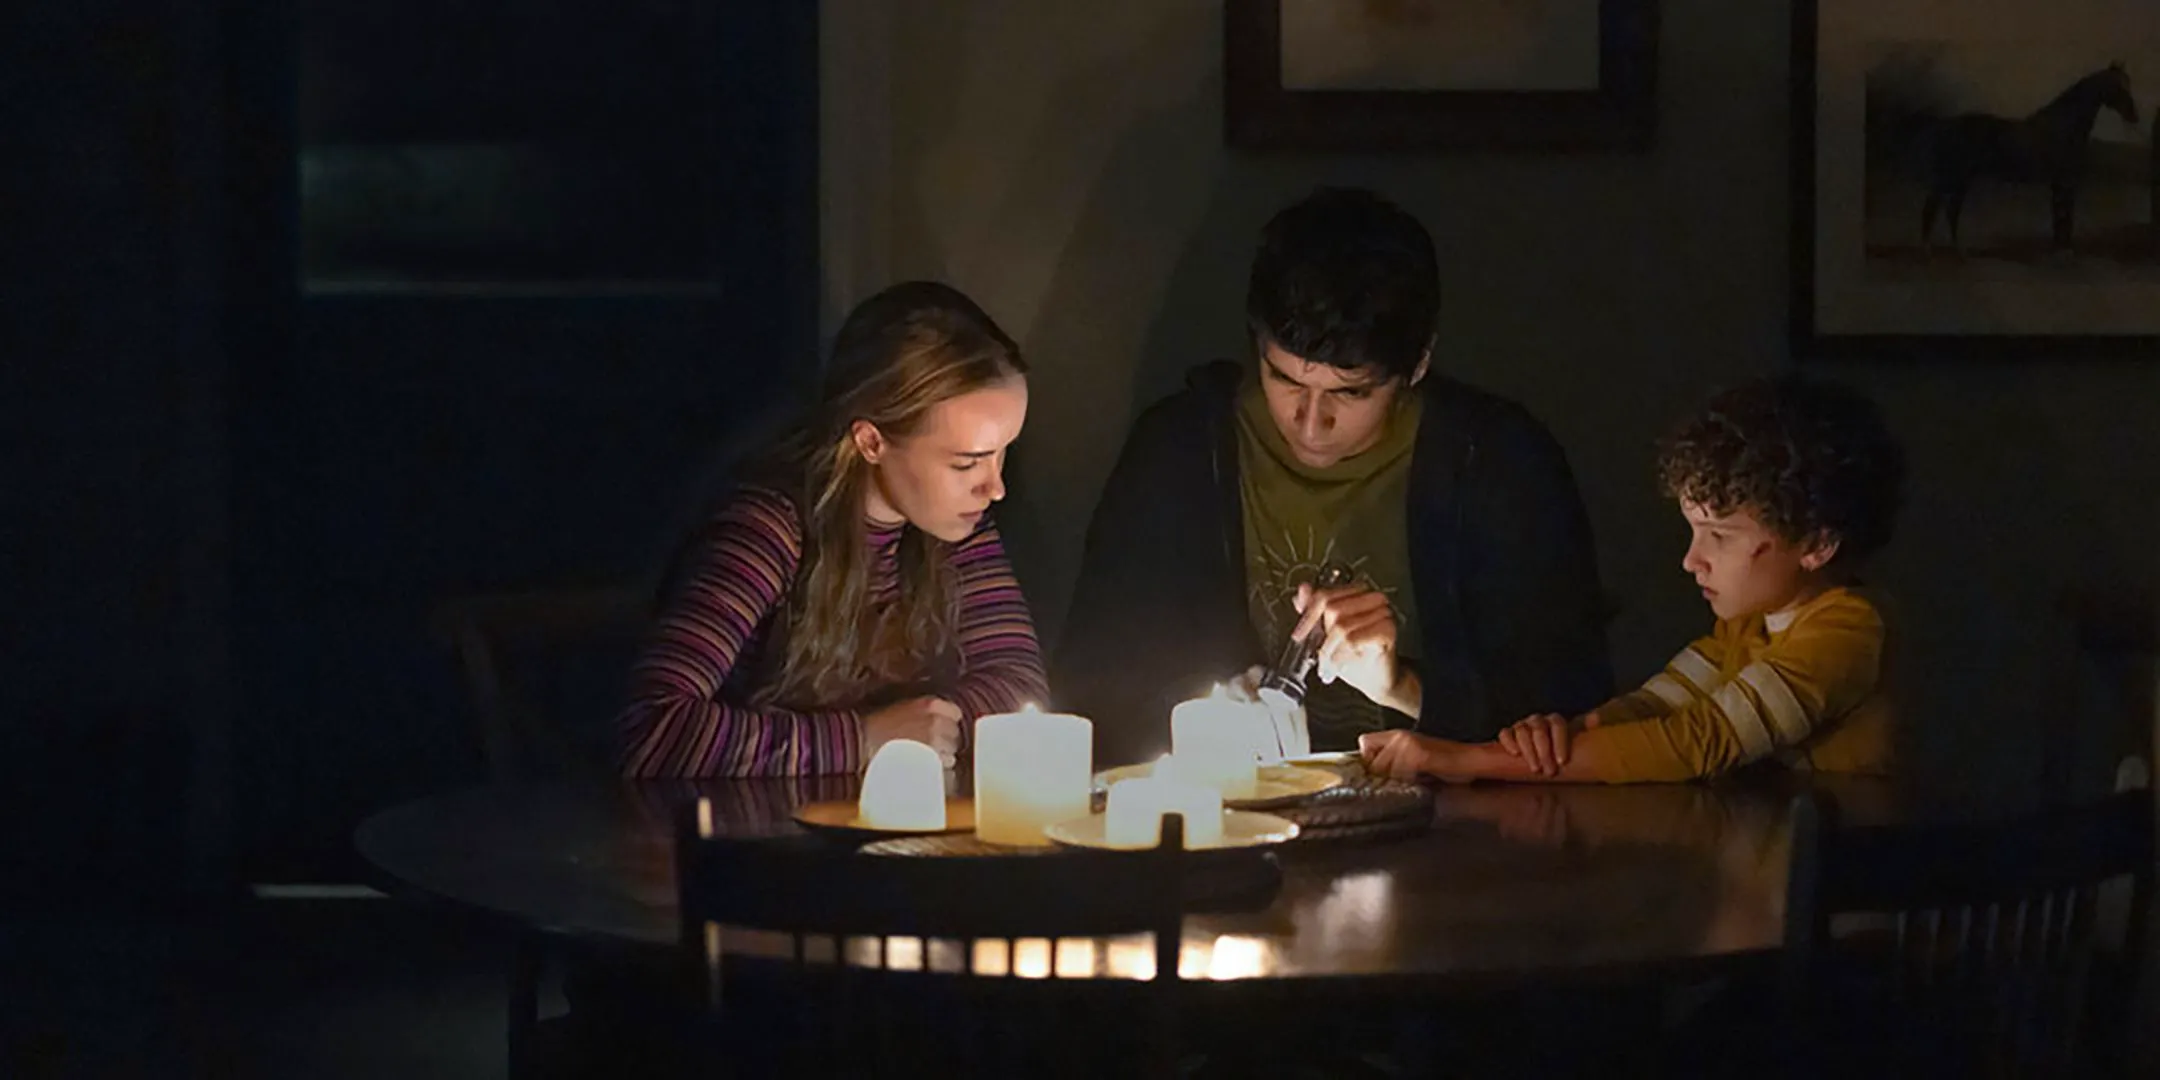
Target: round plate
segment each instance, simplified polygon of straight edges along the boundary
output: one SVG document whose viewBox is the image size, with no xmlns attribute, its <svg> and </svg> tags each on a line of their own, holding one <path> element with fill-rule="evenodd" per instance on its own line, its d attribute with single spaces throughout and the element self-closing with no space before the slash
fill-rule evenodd
<svg viewBox="0 0 2160 1080">
<path fill-rule="evenodd" d="M 1246 811 L 1230 810 L 1224 813 L 1223 838 L 1219 843 L 1188 849 L 1197 851 L 1252 847 L 1284 843 L 1297 837 L 1299 825 L 1277 816 Z M 1057 843 L 1069 846 L 1116 850 L 1145 850 L 1141 848 L 1112 845 L 1105 840 L 1106 817 L 1100 813 L 1055 824 L 1045 827 L 1045 834 Z"/>
<path fill-rule="evenodd" d="M 1255 796 L 1250 798 L 1224 799 L 1226 808 L 1250 810 L 1268 809 L 1292 804 L 1336 787 L 1344 782 L 1340 774 L 1331 770 L 1290 765 L 1259 766 Z M 1149 776 L 1154 766 L 1151 762 L 1108 769 L 1096 775 L 1095 785 L 1104 791 L 1115 781 Z"/>
<path fill-rule="evenodd" d="M 807 828 L 867 838 L 952 834 L 972 832 L 975 826 L 972 798 L 949 798 L 946 802 L 947 827 L 940 829 L 904 829 L 880 827 L 865 823 L 860 819 L 857 802 L 851 800 L 814 802 L 798 806 L 793 813 L 794 820 Z"/>
<path fill-rule="evenodd" d="M 1362 765 L 1362 754 L 1355 749 L 1345 751 L 1321 751 L 1289 758 L 1287 764 L 1297 766 L 1340 767 Z"/>
</svg>

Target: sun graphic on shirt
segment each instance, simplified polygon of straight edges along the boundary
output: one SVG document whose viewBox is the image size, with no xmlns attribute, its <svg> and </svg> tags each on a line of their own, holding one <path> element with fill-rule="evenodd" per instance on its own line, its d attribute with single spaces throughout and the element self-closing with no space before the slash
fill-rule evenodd
<svg viewBox="0 0 2160 1080">
<path fill-rule="evenodd" d="M 1397 589 L 1378 585 L 1366 570 L 1366 557 L 1346 558 L 1340 554 L 1333 536 L 1323 543 L 1309 527 L 1301 544 L 1298 537 L 1285 529 L 1279 543 L 1263 542 L 1259 554 L 1259 570 L 1248 589 L 1248 603 L 1264 614 L 1263 640 L 1270 652 L 1279 649 L 1298 619 L 1294 599 L 1298 586 L 1315 582 L 1328 564 L 1339 564 L 1351 569 L 1354 584 L 1378 591 L 1389 598 L 1390 606 L 1399 623 L 1401 615 L 1393 600 Z"/>
</svg>

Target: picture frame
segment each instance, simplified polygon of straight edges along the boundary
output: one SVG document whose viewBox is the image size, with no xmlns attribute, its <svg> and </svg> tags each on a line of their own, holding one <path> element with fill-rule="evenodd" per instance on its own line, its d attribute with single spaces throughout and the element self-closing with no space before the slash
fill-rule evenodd
<svg viewBox="0 0 2160 1080">
<path fill-rule="evenodd" d="M 1656 126 L 1657 0 L 1596 0 L 1595 8 L 1548 14 L 1544 5 L 1491 3 L 1466 8 L 1439 0 L 1300 0 L 1287 8 L 1282 0 L 1228 0 L 1224 11 L 1225 141 L 1235 149 L 1259 153 L 1489 151 L 1512 152 L 1639 152 L 1652 145 Z"/>
<path fill-rule="evenodd" d="M 734 113 L 722 74 L 763 46 L 727 29 L 754 19 L 755 4 L 726 21 L 712 10 L 663 0 L 558 4 L 531 11 L 514 4 L 442 4 L 421 0 L 376 0 L 368 4 L 302 4 L 290 16 L 290 57 L 284 92 L 291 97 L 301 288 L 306 295 L 574 295 L 587 293 L 713 295 L 721 285 L 729 236 L 725 207 L 746 194 L 763 170 L 742 168 L 722 132 Z"/>
<path fill-rule="evenodd" d="M 1914 359 L 2160 357 L 2160 95 L 2160 39 L 2139 0 L 2012 0 L 1991 5 L 1991 19 L 1970 18 L 1943 0 L 1795 0 L 1792 11 L 1791 128 L 1792 183 L 1790 329 L 1795 359 Z"/>
</svg>

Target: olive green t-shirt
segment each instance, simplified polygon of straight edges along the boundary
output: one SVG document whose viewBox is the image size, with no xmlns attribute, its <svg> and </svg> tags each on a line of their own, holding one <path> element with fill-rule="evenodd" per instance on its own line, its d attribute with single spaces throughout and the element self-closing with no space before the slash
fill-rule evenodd
<svg viewBox="0 0 2160 1080">
<path fill-rule="evenodd" d="M 1262 388 L 1256 382 L 1241 389 L 1236 407 L 1248 612 L 1270 661 L 1278 654 L 1299 618 L 1293 602 L 1298 584 L 1312 581 L 1325 564 L 1338 561 L 1353 570 L 1359 581 L 1388 595 L 1398 628 L 1398 657 L 1411 661 L 1421 654 L 1407 535 L 1406 502 L 1412 456 L 1421 414 L 1420 394 L 1401 394 L 1378 444 L 1324 469 L 1298 463 L 1269 413 Z M 1412 719 L 1378 705 L 1344 683 L 1324 684 L 1314 674 L 1307 692 L 1307 715 L 1313 750 L 1352 749 L 1361 733 L 1410 725 Z"/>
</svg>

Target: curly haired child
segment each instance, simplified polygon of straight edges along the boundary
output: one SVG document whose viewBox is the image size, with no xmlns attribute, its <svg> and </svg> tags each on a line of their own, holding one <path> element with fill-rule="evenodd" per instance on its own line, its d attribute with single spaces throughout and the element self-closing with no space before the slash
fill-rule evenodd
<svg viewBox="0 0 2160 1080">
<path fill-rule="evenodd" d="M 1860 587 L 1859 569 L 1890 538 L 1903 487 L 1903 454 L 1872 403 L 1849 389 L 1786 375 L 1753 381 L 1721 393 L 1662 442 L 1658 465 L 1662 491 L 1676 501 L 1692 532 L 1682 563 L 1717 617 L 1711 633 L 1688 646 L 1646 684 L 1579 716 L 1532 715 L 1506 729 L 1494 742 L 1470 745 L 1395 730 L 1366 736 L 1360 747 L 1369 770 L 1393 776 L 1430 775 L 1453 781 L 1482 779 L 1609 782 L 1671 781 L 1711 776 L 1764 761 L 1833 772 L 1885 774 L 1893 769 L 1895 716 L 1884 679 L 1887 630 L 1876 600 Z"/>
</svg>

